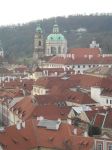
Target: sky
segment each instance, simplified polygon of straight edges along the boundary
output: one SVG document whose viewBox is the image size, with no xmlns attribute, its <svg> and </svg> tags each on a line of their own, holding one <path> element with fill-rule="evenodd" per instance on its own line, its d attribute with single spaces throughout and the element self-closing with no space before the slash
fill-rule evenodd
<svg viewBox="0 0 112 150">
<path fill-rule="evenodd" d="M 112 13 L 112 0 L 92 0 L 94 1 L 88 0 L 0 0 L 0 26 L 3 25 L 7 25 L 30 22 L 33 21 L 46 18 L 61 16 L 65 16 L 77 14 L 84 14 L 97 13 L 95 12 L 102 13 Z"/>
</svg>

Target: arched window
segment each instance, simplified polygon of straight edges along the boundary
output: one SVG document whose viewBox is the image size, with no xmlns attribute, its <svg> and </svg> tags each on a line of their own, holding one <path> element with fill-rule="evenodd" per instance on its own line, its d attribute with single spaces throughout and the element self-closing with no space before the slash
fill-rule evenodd
<svg viewBox="0 0 112 150">
<path fill-rule="evenodd" d="M 59 45 L 58 50 L 58 54 L 61 54 L 61 47 Z"/>
<path fill-rule="evenodd" d="M 38 45 L 41 46 L 41 41 L 39 41 Z"/>
<path fill-rule="evenodd" d="M 51 47 L 51 54 L 56 55 L 57 54 L 56 49 L 56 47 Z"/>
</svg>

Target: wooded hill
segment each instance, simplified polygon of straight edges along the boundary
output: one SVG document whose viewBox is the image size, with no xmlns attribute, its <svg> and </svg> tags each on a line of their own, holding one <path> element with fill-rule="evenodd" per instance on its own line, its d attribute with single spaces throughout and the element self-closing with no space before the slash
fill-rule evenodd
<svg viewBox="0 0 112 150">
<path fill-rule="evenodd" d="M 68 47 L 89 47 L 89 45 L 94 38 L 98 43 L 99 43 L 101 48 L 103 49 L 104 53 L 112 53 L 112 15 L 100 14 L 102 15 L 94 15 L 92 14 L 88 16 L 86 15 L 73 15 L 66 17 L 57 17 L 57 22 L 59 26 L 60 30 L 61 33 L 64 34 L 68 42 Z M 35 31 L 38 21 L 37 19 L 37 21 L 33 21 L 29 23 L 20 25 L 21 24 L 9 26 L 1 26 L 0 29 L 0 40 L 2 41 L 2 45 L 5 51 L 6 56 L 11 59 L 27 58 L 32 56 L 33 48 L 33 43 Z M 47 19 L 39 20 L 43 29 L 44 37 L 46 40 L 47 35 L 51 33 L 55 18 L 51 18 Z M 88 31 L 84 32 L 77 32 L 77 28 L 78 30 L 80 28 L 84 28 Z"/>
</svg>

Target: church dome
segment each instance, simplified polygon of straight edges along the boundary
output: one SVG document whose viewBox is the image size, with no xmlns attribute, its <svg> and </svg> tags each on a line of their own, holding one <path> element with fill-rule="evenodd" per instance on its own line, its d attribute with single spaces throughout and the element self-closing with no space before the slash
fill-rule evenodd
<svg viewBox="0 0 112 150">
<path fill-rule="evenodd" d="M 50 34 L 49 36 L 48 34 L 47 41 L 61 41 L 65 40 L 64 36 L 61 34 Z"/>
<path fill-rule="evenodd" d="M 64 36 L 60 33 L 59 32 L 59 28 L 57 24 L 54 24 L 53 29 L 53 33 L 49 35 L 48 34 L 47 41 L 64 41 L 65 40 Z"/>
</svg>

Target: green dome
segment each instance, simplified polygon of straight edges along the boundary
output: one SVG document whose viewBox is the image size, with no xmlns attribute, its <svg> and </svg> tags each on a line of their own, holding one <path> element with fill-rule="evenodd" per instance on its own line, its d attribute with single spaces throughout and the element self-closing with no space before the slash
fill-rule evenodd
<svg viewBox="0 0 112 150">
<path fill-rule="evenodd" d="M 61 34 L 50 34 L 49 36 L 48 34 L 47 41 L 61 41 L 65 40 L 64 36 Z"/>
</svg>

